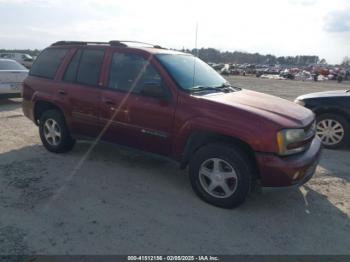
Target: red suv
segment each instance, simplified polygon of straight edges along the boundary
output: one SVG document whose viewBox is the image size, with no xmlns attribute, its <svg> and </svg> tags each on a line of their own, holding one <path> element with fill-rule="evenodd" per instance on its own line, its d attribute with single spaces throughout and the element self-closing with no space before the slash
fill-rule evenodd
<svg viewBox="0 0 350 262">
<path fill-rule="evenodd" d="M 182 168 L 189 167 L 189 175 L 192 186 L 197 195 L 205 201 L 220 207 L 231 208 L 241 204 L 245 199 L 254 181 L 260 180 L 262 186 L 276 187 L 304 184 L 313 175 L 318 162 L 321 148 L 319 139 L 315 137 L 315 122 L 314 115 L 310 110 L 277 97 L 233 87 L 213 69 L 201 60 L 191 55 L 137 42 L 113 41 L 105 43 L 97 42 L 70 42 L 60 41 L 44 50 L 36 60 L 23 86 L 23 113 L 38 125 L 41 139 L 47 150 L 57 153 L 67 152 L 73 148 L 76 139 L 91 139 L 107 141 L 165 156 L 177 160 Z"/>
</svg>

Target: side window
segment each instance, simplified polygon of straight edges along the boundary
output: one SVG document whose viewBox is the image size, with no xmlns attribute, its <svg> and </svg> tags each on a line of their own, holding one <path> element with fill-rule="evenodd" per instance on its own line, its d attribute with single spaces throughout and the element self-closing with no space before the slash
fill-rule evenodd
<svg viewBox="0 0 350 262">
<path fill-rule="evenodd" d="M 77 74 L 76 79 L 77 82 L 82 84 L 93 85 L 97 85 L 100 77 L 100 73 L 103 61 L 104 55 L 104 50 L 88 50 L 88 49 L 83 51 L 81 56 Z"/>
<path fill-rule="evenodd" d="M 33 76 L 43 77 L 44 78 L 53 79 L 60 65 L 68 50 L 69 49 L 55 48 L 48 48 L 50 49 L 46 49 L 41 53 L 32 66 L 29 74 Z"/>
<path fill-rule="evenodd" d="M 63 78 L 64 81 L 69 82 L 75 82 L 88 85 L 98 85 L 98 83 L 100 76 L 101 67 L 103 62 L 104 54 L 104 50 L 81 50 L 81 49 L 76 52 L 67 68 Z"/>
<path fill-rule="evenodd" d="M 81 55 L 82 51 L 80 50 L 78 50 L 73 57 L 65 72 L 63 80 L 67 82 L 75 82 L 76 80 L 77 71 Z"/>
<path fill-rule="evenodd" d="M 135 54 L 121 53 L 114 53 L 110 72 L 109 81 L 108 87 L 114 89 L 124 91 L 130 91 L 134 93 L 139 93 L 142 87 L 146 83 L 161 83 L 161 78 L 159 74 L 153 66 L 149 64 L 147 60 L 140 56 Z"/>
</svg>

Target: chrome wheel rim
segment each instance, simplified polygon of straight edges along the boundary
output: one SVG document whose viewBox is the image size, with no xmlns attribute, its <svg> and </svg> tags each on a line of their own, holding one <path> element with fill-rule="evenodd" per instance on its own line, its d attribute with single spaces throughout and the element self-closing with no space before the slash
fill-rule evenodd
<svg viewBox="0 0 350 262">
<path fill-rule="evenodd" d="M 237 188 L 238 177 L 236 172 L 232 166 L 226 161 L 222 159 L 218 158 L 210 158 L 202 163 L 199 170 L 199 180 L 202 187 L 208 194 L 216 198 L 227 198 L 231 196 L 235 192 Z"/>
<path fill-rule="evenodd" d="M 343 127 L 340 122 L 337 121 L 333 119 L 324 119 L 317 123 L 317 126 L 316 131 L 318 136 L 321 140 L 323 144 L 330 146 L 335 145 L 341 142 L 344 137 L 345 132 Z"/>
<path fill-rule="evenodd" d="M 58 123 L 53 119 L 47 119 L 44 124 L 43 130 L 45 139 L 46 139 L 47 143 L 48 143 L 53 146 L 58 146 L 61 141 L 61 130 Z"/>
</svg>

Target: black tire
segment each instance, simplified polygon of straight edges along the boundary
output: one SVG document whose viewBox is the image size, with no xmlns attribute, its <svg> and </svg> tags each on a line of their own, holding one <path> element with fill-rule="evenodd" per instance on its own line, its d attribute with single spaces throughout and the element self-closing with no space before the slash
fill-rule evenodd
<svg viewBox="0 0 350 262">
<path fill-rule="evenodd" d="M 242 204 L 245 200 L 249 192 L 253 175 L 251 167 L 252 166 L 245 153 L 238 148 L 227 146 L 229 145 L 217 144 L 209 144 L 199 149 L 192 157 L 189 164 L 189 174 L 192 187 L 196 194 L 204 201 L 218 207 L 227 208 L 233 208 Z M 201 184 L 199 171 L 202 163 L 212 158 L 219 158 L 225 161 L 231 165 L 236 173 L 237 177 L 237 187 L 233 194 L 225 198 L 214 197 L 207 192 Z"/>
<path fill-rule="evenodd" d="M 328 145 L 323 142 L 322 143 L 325 148 L 332 149 L 337 149 L 342 148 L 348 144 L 350 139 L 350 125 L 348 121 L 343 117 L 336 114 L 330 113 L 326 113 L 324 114 L 319 115 L 316 117 L 316 121 L 317 125 L 320 121 L 327 119 L 331 119 L 336 121 L 342 126 L 344 130 L 344 134 L 343 138 L 339 143 L 332 145 Z"/>
<path fill-rule="evenodd" d="M 41 140 L 45 148 L 49 151 L 55 153 L 64 153 L 69 151 L 73 148 L 75 144 L 75 140 L 71 137 L 69 130 L 67 127 L 64 117 L 60 111 L 56 110 L 48 110 L 43 113 L 39 120 L 39 132 Z M 59 127 L 59 128 L 61 135 L 59 142 L 57 145 L 53 145 L 49 143 L 49 141 L 45 138 L 44 131 L 44 126 L 47 120 L 51 120 L 51 119 L 55 121 Z"/>
</svg>

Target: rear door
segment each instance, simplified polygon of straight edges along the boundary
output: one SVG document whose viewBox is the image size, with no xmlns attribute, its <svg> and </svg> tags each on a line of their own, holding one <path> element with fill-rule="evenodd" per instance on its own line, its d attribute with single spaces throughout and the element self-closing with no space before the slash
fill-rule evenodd
<svg viewBox="0 0 350 262">
<path fill-rule="evenodd" d="M 169 91 L 159 72 L 153 64 L 151 58 L 144 55 L 127 52 L 113 52 L 111 59 L 111 63 L 107 87 L 103 92 L 101 98 L 101 120 L 103 125 L 108 127 L 105 136 L 106 139 L 154 153 L 166 155 L 170 155 L 173 127 L 173 121 L 175 109 L 175 104 L 174 99 L 161 99 L 149 96 L 143 95 L 141 91 L 145 83 L 160 83 L 165 92 L 171 96 Z"/>
<path fill-rule="evenodd" d="M 76 135 L 93 138 L 97 137 L 100 131 L 99 116 L 99 106 L 101 94 L 100 79 L 101 71 L 105 52 L 104 48 L 94 47 L 77 49 L 68 66 L 63 76 L 62 80 L 64 84 L 57 90 L 58 94 L 65 102 L 65 103 L 69 109 L 71 123 L 70 124 L 72 132 Z"/>
</svg>

